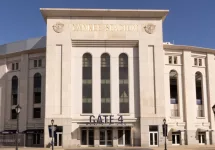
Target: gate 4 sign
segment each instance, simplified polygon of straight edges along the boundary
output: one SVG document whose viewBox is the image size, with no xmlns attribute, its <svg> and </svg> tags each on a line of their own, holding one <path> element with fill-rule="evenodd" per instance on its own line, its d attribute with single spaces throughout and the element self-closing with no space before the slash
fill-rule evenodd
<svg viewBox="0 0 215 150">
<path fill-rule="evenodd" d="M 118 118 L 114 118 L 114 115 L 101 115 L 103 116 L 99 115 L 100 116 L 96 117 L 93 115 L 91 115 L 89 119 L 91 125 L 92 124 L 109 124 L 107 123 L 112 124 L 114 123 L 123 124 L 123 117 L 121 114 Z"/>
</svg>

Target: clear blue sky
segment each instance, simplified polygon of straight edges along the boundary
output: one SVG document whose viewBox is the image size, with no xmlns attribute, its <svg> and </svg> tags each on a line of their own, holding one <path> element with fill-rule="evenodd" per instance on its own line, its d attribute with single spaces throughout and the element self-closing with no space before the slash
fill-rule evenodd
<svg viewBox="0 0 215 150">
<path fill-rule="evenodd" d="M 170 11 L 164 23 L 163 29 L 164 33 L 164 41 L 168 41 L 173 42 L 173 39 L 175 44 L 188 45 L 198 46 L 202 47 L 215 48 L 215 0 L 0 0 L 0 45 L 7 43 L 46 35 L 46 25 L 40 13 L 39 8 L 105 8 L 136 9 L 169 9 Z"/>
</svg>

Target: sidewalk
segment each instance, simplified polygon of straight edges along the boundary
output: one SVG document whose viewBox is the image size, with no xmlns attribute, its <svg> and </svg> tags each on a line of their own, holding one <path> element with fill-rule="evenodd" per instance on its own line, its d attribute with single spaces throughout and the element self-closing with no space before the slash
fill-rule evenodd
<svg viewBox="0 0 215 150">
<path fill-rule="evenodd" d="M 54 150 L 164 150 L 164 147 L 162 146 L 158 147 L 151 147 L 147 148 L 141 147 L 98 147 L 81 147 L 77 148 L 77 147 L 67 149 L 59 148 L 54 148 Z M 168 145 L 167 150 L 215 150 L 215 145 L 198 145 L 194 146 L 169 146 Z M 53 150 L 50 148 L 32 148 L 28 147 L 24 148 L 23 147 L 19 147 L 19 150 Z M 5 148 L 7 147 L 1 148 L 0 146 L 0 150 L 15 150 L 15 147 Z"/>
</svg>

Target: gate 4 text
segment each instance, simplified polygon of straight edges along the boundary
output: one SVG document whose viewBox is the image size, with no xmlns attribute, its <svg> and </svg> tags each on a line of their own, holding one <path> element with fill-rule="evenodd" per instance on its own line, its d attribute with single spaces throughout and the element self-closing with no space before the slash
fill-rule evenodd
<svg viewBox="0 0 215 150">
<path fill-rule="evenodd" d="M 91 123 L 94 124 L 102 124 L 106 123 L 105 124 L 107 123 L 112 124 L 114 123 L 123 124 L 123 117 L 121 114 L 118 118 L 114 118 L 114 115 L 101 115 L 103 116 L 99 115 L 97 118 L 93 115 L 91 115 L 89 119 L 90 123 L 91 125 Z"/>
</svg>

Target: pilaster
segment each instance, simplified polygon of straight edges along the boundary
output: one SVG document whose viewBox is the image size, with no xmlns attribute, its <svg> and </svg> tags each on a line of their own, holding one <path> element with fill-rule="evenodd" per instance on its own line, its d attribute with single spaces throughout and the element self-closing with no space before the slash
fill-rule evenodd
<svg viewBox="0 0 215 150">
<path fill-rule="evenodd" d="M 28 86 L 28 67 L 29 69 L 28 64 L 29 60 L 28 58 L 28 54 L 23 54 L 22 56 L 21 54 L 21 59 L 20 66 L 21 70 L 19 78 L 19 88 L 18 92 L 19 92 L 18 104 L 22 107 L 19 118 L 19 128 L 20 132 L 26 130 L 27 120 L 28 108 L 27 104 L 28 98 L 28 91 L 29 93 Z"/>
</svg>

